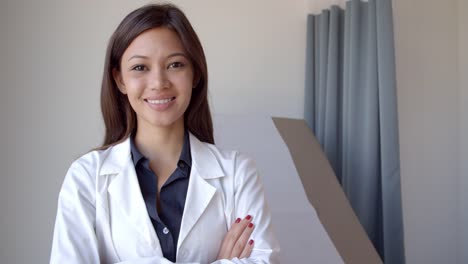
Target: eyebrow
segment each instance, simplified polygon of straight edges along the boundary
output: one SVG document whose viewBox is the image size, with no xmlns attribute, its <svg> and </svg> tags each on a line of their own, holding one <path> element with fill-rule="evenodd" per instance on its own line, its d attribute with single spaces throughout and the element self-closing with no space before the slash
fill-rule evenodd
<svg viewBox="0 0 468 264">
<path fill-rule="evenodd" d="M 174 53 L 173 53 L 167 56 L 166 58 L 169 58 L 177 56 L 182 56 L 187 58 L 186 54 L 185 54 L 181 52 L 176 52 Z M 147 56 L 139 55 L 134 55 L 127 60 L 130 61 L 132 59 L 139 58 L 144 59 L 148 59 L 148 57 Z"/>
</svg>

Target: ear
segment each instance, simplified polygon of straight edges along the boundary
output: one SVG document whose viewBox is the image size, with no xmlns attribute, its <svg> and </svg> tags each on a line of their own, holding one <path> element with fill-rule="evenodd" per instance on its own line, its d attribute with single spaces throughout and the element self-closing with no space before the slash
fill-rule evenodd
<svg viewBox="0 0 468 264">
<path fill-rule="evenodd" d="M 112 74 L 115 82 L 117 86 L 121 93 L 126 94 L 127 94 L 125 85 L 124 84 L 120 71 L 114 68 L 112 71 Z"/>
</svg>

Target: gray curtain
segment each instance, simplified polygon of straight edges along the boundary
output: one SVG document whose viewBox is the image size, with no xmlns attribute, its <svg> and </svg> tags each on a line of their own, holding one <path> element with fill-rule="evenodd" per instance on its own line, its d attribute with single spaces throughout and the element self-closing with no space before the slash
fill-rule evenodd
<svg viewBox="0 0 468 264">
<path fill-rule="evenodd" d="M 345 11 L 336 6 L 317 15 L 308 15 L 305 106 L 305 118 L 321 144 L 352 206 L 378 252 L 385 263 L 394 264 L 405 263 L 401 199 L 397 105 L 395 73 L 392 9 L 390 0 L 371 0 L 367 2 L 354 0 L 347 2 Z"/>
</svg>

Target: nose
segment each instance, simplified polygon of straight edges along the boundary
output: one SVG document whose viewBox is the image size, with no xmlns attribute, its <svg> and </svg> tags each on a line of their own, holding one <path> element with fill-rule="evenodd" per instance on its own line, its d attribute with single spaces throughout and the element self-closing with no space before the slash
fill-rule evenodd
<svg viewBox="0 0 468 264">
<path fill-rule="evenodd" d="M 167 73 L 163 70 L 165 69 L 162 69 L 158 70 L 154 70 L 151 74 L 150 80 L 149 82 L 149 86 L 151 90 L 160 90 L 168 88 L 170 83 L 167 77 Z"/>
</svg>

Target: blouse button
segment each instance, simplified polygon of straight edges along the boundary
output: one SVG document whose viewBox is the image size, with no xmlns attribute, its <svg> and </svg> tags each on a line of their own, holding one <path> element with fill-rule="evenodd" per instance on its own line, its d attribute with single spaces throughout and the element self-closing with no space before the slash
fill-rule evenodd
<svg viewBox="0 0 468 264">
<path fill-rule="evenodd" d="M 169 232 L 169 229 L 166 227 L 164 227 L 163 232 L 166 236 Z"/>
</svg>

